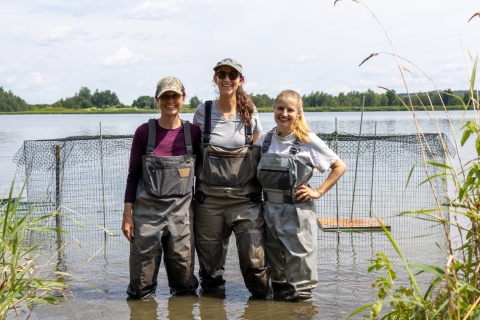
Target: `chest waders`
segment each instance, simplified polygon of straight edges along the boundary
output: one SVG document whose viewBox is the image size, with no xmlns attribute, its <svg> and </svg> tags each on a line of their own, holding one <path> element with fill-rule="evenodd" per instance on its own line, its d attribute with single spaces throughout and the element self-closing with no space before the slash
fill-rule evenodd
<svg viewBox="0 0 480 320">
<path fill-rule="evenodd" d="M 187 121 L 183 122 L 183 129 L 187 154 L 182 156 L 157 157 L 153 155 L 156 133 L 156 119 L 150 119 L 147 150 L 142 159 L 143 172 L 137 188 L 136 200 L 133 206 L 132 215 L 134 226 L 134 237 L 130 247 L 130 283 L 126 292 L 133 298 L 144 298 L 154 296 L 157 284 L 157 277 L 162 255 L 168 279 L 171 294 L 178 295 L 194 293 L 198 286 L 198 281 L 194 275 L 194 252 L 192 199 L 195 159 L 191 142 L 190 125 Z"/>
<path fill-rule="evenodd" d="M 266 227 L 266 257 L 272 271 L 272 282 L 274 294 L 280 296 L 284 295 L 285 299 L 292 301 L 310 300 L 313 296 L 311 290 L 317 283 L 317 256 L 316 247 L 317 235 L 316 216 L 314 210 L 314 201 L 311 199 L 306 202 L 297 201 L 295 195 L 296 187 L 307 184 L 313 173 L 313 169 L 299 161 L 297 155 L 299 148 L 300 140 L 296 139 L 288 154 L 267 153 L 273 136 L 273 130 L 267 134 L 263 143 L 261 159 L 257 171 L 257 176 L 263 188 L 264 200 L 264 215 Z"/>
<path fill-rule="evenodd" d="M 245 145 L 237 148 L 228 148 L 210 144 L 212 101 L 206 101 L 205 106 L 205 125 L 200 148 L 202 157 L 202 161 L 197 170 L 197 187 L 195 209 L 195 240 L 200 269 L 199 273 L 201 285 L 204 291 L 217 291 L 225 282 L 223 275 L 229 240 L 232 230 L 235 234 L 240 267 L 246 287 L 254 296 L 263 298 L 267 295 L 269 288 L 269 269 L 265 264 L 263 218 L 261 211 L 261 188 L 256 178 L 256 169 L 260 156 L 260 147 L 253 145 L 252 127 L 245 126 Z"/>
</svg>

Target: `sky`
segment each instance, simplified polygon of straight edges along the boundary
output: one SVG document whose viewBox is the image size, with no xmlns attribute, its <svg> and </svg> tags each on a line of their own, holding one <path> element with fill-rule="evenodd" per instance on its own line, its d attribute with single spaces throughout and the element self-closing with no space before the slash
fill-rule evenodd
<svg viewBox="0 0 480 320">
<path fill-rule="evenodd" d="M 81 87 L 114 91 L 122 103 L 129 105 L 141 95 L 154 95 L 158 80 L 166 76 L 178 76 L 186 87 L 187 99 L 195 95 L 203 101 L 217 97 L 213 81 L 213 68 L 219 60 L 228 57 L 236 59 L 243 65 L 244 87 L 248 93 L 276 96 L 281 90 L 292 89 L 304 94 L 320 91 L 335 95 L 341 92 L 373 90 L 381 93 L 380 85 L 401 92 L 430 90 L 435 89 L 467 90 L 473 60 L 480 51 L 480 17 L 476 16 L 469 22 L 470 17 L 480 10 L 480 0 L 365 0 L 359 3 L 352 0 L 156 0 L 138 1 L 116 0 L 0 0 L 0 86 L 32 104 L 51 104 L 60 99 L 73 96 Z M 359 66 L 372 52 L 378 54 Z M 398 65 L 394 49 L 401 58 Z"/>
</svg>

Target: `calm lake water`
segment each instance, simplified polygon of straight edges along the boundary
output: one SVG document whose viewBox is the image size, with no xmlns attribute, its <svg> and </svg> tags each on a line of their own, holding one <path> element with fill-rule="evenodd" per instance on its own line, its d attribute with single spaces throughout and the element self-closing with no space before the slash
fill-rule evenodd
<svg viewBox="0 0 480 320">
<path fill-rule="evenodd" d="M 286 319 L 340 319 L 360 305 L 374 300 L 375 294 L 370 285 L 378 275 L 366 273 L 366 269 L 375 253 L 380 250 L 387 251 L 390 257 L 394 255 L 382 233 L 326 233 L 318 232 L 319 285 L 315 290 L 313 303 L 294 304 L 275 301 L 249 301 L 249 292 L 245 289 L 239 270 L 235 242 L 231 239 L 226 268 L 226 292 L 220 295 L 193 297 L 170 297 L 164 269 L 160 270 L 156 299 L 149 301 L 127 301 L 125 292 L 128 281 L 128 242 L 122 237 L 112 237 L 100 242 L 93 258 L 87 262 L 88 255 L 68 254 L 55 258 L 59 270 L 69 270 L 82 281 L 71 280 L 74 296 L 68 302 L 56 307 L 35 307 L 31 319 L 249 319 L 274 319 L 282 317 Z M 98 135 L 101 127 L 102 135 L 117 135 L 132 134 L 139 125 L 158 114 L 136 114 L 132 115 L 0 115 L 0 198 L 7 196 L 16 168 L 12 158 L 25 140 L 33 140 L 63 138 L 71 136 Z M 411 112 L 368 112 L 363 115 L 362 133 L 373 133 L 376 125 L 377 133 L 417 133 Z M 359 134 L 361 113 L 355 112 L 342 113 L 306 113 L 311 131 L 329 133 L 335 131 L 335 118 L 337 118 L 338 131 Z M 432 263 L 444 264 L 444 256 L 433 248 L 425 248 L 421 239 L 410 239 L 409 230 L 395 229 L 396 237 L 406 245 L 416 249 L 419 259 L 425 259 Z M 426 113 L 420 111 L 417 115 L 422 132 L 438 132 Z M 444 113 L 440 112 L 432 115 L 439 118 L 439 130 L 453 139 L 450 127 Z M 261 113 L 260 118 L 265 131 L 274 126 L 272 113 Z M 474 149 L 470 146 L 460 149 L 461 156 L 468 160 L 474 158 Z M 463 113 L 456 111 L 450 114 L 456 127 Z M 193 114 L 182 114 L 183 119 L 192 120 Z M 92 289 L 84 281 L 88 281 L 101 292 Z M 473 112 L 469 112 L 466 119 L 473 117 Z M 20 183 L 16 183 L 15 192 L 18 192 Z"/>
</svg>

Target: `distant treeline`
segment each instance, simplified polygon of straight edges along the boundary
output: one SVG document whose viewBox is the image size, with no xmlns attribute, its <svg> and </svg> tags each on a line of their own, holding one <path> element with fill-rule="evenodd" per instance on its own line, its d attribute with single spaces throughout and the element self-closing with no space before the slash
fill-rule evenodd
<svg viewBox="0 0 480 320">
<path fill-rule="evenodd" d="M 335 95 L 317 91 L 303 96 L 303 104 L 305 108 L 319 108 L 326 107 L 330 108 L 343 107 L 358 107 L 362 105 L 363 96 L 365 99 L 365 107 L 378 107 L 395 106 L 410 105 L 409 98 L 414 106 L 428 105 L 441 106 L 443 105 L 448 106 L 461 105 L 461 99 L 467 104 L 469 100 L 469 96 L 467 91 L 453 91 L 448 89 L 439 93 L 435 92 L 410 94 L 410 98 L 405 94 L 396 94 L 395 91 L 388 91 L 385 93 L 376 93 L 369 88 L 366 92 L 352 91 Z M 53 104 L 53 107 L 69 109 L 112 108 L 125 108 L 130 107 L 120 102 L 116 93 L 109 90 L 100 91 L 97 89 L 93 93 L 88 87 L 81 87 L 79 91 L 75 93 L 73 97 L 62 98 Z M 24 100 L 19 97 L 14 95 L 11 91 L 7 92 L 0 86 L 0 112 L 13 112 L 30 110 L 33 106 L 27 104 Z M 143 109 L 157 109 L 154 97 L 145 95 L 139 97 L 132 102 L 131 107 Z M 253 102 L 258 108 L 272 107 L 275 99 L 265 94 L 249 94 Z M 196 95 L 189 99 L 188 104 L 184 107 L 195 108 L 202 102 Z"/>
<path fill-rule="evenodd" d="M 365 95 L 365 107 L 403 106 L 403 103 L 410 106 L 409 97 L 405 94 L 396 94 L 394 90 L 379 94 L 369 89 L 365 92 L 353 91 L 346 93 L 340 93 L 336 96 L 327 93 L 316 91 L 302 97 L 304 107 L 357 107 L 362 105 L 363 98 Z M 453 96 L 453 94 L 458 96 L 467 104 L 469 100 L 468 91 L 457 91 L 453 92 L 449 88 L 439 94 L 436 92 L 409 94 L 414 106 L 429 105 L 442 106 L 442 101 L 447 106 L 461 105 L 461 101 Z M 273 106 L 275 99 L 263 94 L 251 95 L 252 100 L 257 107 L 269 107 Z"/>
</svg>

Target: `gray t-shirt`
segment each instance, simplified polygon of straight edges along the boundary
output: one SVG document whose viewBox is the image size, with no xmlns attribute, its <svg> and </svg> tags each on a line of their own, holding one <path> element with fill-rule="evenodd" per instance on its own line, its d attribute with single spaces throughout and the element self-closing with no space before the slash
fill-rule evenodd
<svg viewBox="0 0 480 320">
<path fill-rule="evenodd" d="M 227 119 L 222 116 L 217 109 L 215 101 L 213 101 L 211 115 L 211 135 L 210 144 L 231 148 L 238 147 L 245 145 L 245 126 L 241 119 L 240 115 L 237 112 L 236 116 L 231 119 Z M 200 104 L 196 109 L 194 114 L 193 121 L 194 124 L 200 127 L 202 134 L 204 133 L 205 115 L 205 104 Z M 256 109 L 252 117 L 252 134 L 259 134 L 263 131 Z"/>
</svg>

